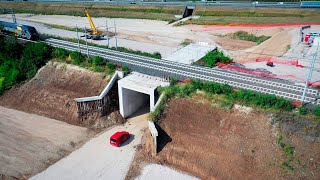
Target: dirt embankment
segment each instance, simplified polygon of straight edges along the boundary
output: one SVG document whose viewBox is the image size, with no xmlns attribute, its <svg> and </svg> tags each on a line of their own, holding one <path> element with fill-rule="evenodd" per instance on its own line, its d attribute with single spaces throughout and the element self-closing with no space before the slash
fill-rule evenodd
<svg viewBox="0 0 320 180">
<path fill-rule="evenodd" d="M 99 119 L 99 115 L 94 114 L 86 116 L 84 121 L 78 118 L 77 107 L 74 98 L 99 95 L 104 88 L 108 84 L 109 77 L 103 78 L 101 73 L 91 72 L 82 68 L 62 63 L 53 62 L 49 62 L 46 66 L 39 70 L 38 74 L 30 81 L 5 93 L 0 99 L 0 105 L 3 106 L 19 110 L 44 116 L 66 122 L 75 125 L 80 125 L 82 126 L 93 125 L 95 119 Z M 112 110 L 118 109 L 116 101 L 113 105 Z"/>
<path fill-rule="evenodd" d="M 185 99 L 175 99 L 170 101 L 164 117 L 161 121 L 160 126 L 166 133 L 160 133 L 159 145 L 161 150 L 157 156 L 153 156 L 152 140 L 150 135 L 144 137 L 143 154 L 150 160 L 163 164 L 169 165 L 204 179 L 316 179 L 320 175 L 318 162 L 319 162 L 320 143 L 317 141 L 308 141 L 302 136 L 298 135 L 290 136 L 286 133 L 284 141 L 293 145 L 296 151 L 294 159 L 291 163 L 296 163 L 296 168 L 292 171 L 282 168 L 281 164 L 286 161 L 286 157 L 283 151 L 277 143 L 278 132 L 278 126 L 271 126 L 271 119 L 262 113 L 245 111 L 240 111 L 236 109 L 228 110 L 213 107 L 210 103 L 198 103 L 194 101 Z M 302 165 L 297 165 L 298 159 Z"/>
</svg>

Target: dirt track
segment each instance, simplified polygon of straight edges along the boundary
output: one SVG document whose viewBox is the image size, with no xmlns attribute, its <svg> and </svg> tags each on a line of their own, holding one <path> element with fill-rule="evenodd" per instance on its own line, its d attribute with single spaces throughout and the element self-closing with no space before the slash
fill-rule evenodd
<svg viewBox="0 0 320 180">
<path fill-rule="evenodd" d="M 10 177 L 14 177 L 21 178 L 21 174 L 26 177 L 33 175 L 42 171 L 49 165 L 55 162 L 69 153 L 77 147 L 77 144 L 81 143 L 91 137 L 86 128 L 79 127 L 55 120 L 40 116 L 10 109 L 0 107 L 0 175 L 6 175 Z"/>
<path fill-rule="evenodd" d="M 197 102 L 183 99 L 178 99 L 170 101 L 168 108 L 160 125 L 167 134 L 162 134 L 159 141 L 161 150 L 157 156 L 153 156 L 153 161 L 169 165 L 194 175 L 203 179 L 317 179 L 319 176 L 319 165 L 314 162 L 319 162 L 320 145 L 318 141 L 308 141 L 298 135 L 284 141 L 292 143 L 295 148 L 297 154 L 295 158 L 299 159 L 306 168 L 304 174 L 298 165 L 294 171 L 282 169 L 280 164 L 286 160 L 282 150 L 276 142 L 278 131 L 277 127 L 271 125 L 270 120 L 267 116 L 262 113 L 252 112 L 241 112 L 235 109 L 231 111 L 213 107 L 206 101 L 198 102 L 202 98 L 197 96 Z M 145 145 L 150 157 L 152 139 L 145 139 Z"/>
<path fill-rule="evenodd" d="M 23 111 L 40 115 L 63 121 L 75 125 L 86 125 L 79 121 L 78 117 L 76 104 L 74 98 L 99 95 L 106 85 L 109 77 L 103 78 L 101 73 L 95 73 L 75 66 L 54 62 L 55 63 L 49 62 L 46 66 L 39 70 L 37 75 L 30 81 L 5 93 L 0 99 L 0 105 Z"/>
</svg>

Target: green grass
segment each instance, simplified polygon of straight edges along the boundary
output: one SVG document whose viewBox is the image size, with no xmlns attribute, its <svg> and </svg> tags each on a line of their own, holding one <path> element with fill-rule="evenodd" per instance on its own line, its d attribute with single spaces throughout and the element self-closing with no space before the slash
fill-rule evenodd
<svg viewBox="0 0 320 180">
<path fill-rule="evenodd" d="M 226 16 L 243 17 L 304 17 L 304 15 L 300 14 L 293 14 L 275 13 L 270 13 L 252 12 L 232 12 L 214 11 L 197 11 L 197 14 L 203 16 Z"/>
<path fill-rule="evenodd" d="M 233 37 L 234 39 L 238 39 L 247 41 L 256 42 L 258 44 L 260 44 L 265 41 L 269 39 L 270 37 L 271 39 L 271 36 L 267 36 L 261 35 L 263 36 L 257 36 L 244 31 L 238 31 L 236 32 L 235 32 Z"/>
<path fill-rule="evenodd" d="M 277 138 L 277 143 L 281 148 L 282 149 L 284 154 L 285 154 L 286 159 L 281 163 L 281 167 L 286 170 L 293 171 L 297 169 L 297 168 L 301 168 L 301 171 L 304 172 L 305 172 L 305 167 L 301 162 L 300 160 L 295 157 L 295 153 L 294 146 L 291 144 L 284 143 L 283 136 L 281 131 L 281 129 Z"/>
<path fill-rule="evenodd" d="M 214 95 L 222 95 L 222 99 L 221 106 L 225 108 L 230 109 L 233 105 L 235 103 L 261 108 L 267 110 L 287 111 L 288 112 L 292 111 L 295 107 L 293 105 L 289 100 L 271 95 L 256 92 L 247 90 L 242 90 L 234 91 L 232 87 L 226 84 L 222 84 L 214 82 L 191 81 L 191 83 L 182 85 L 177 85 L 174 79 L 170 87 L 162 87 L 158 89 L 160 93 L 164 93 L 165 97 L 161 105 L 157 111 L 151 114 L 150 119 L 153 121 L 157 121 L 160 117 L 164 107 L 167 101 L 171 98 L 175 96 L 181 97 L 185 97 L 192 96 L 198 90 L 202 91 L 209 95 L 209 96 Z"/>
<path fill-rule="evenodd" d="M 85 7 L 89 10 L 92 17 L 126 18 L 148 19 L 170 21 L 174 19 L 174 15 L 178 15 L 183 13 L 185 6 L 157 6 L 111 5 L 104 5 L 100 4 L 96 5 L 74 4 L 64 4 L 54 3 L 52 4 L 46 3 L 16 2 L 0 2 L 0 8 L 14 8 L 17 13 L 56 15 L 61 15 L 84 16 L 83 8 Z M 311 22 L 320 22 L 320 15 L 319 11 L 309 10 L 308 11 L 299 9 L 255 8 L 242 8 L 220 7 L 198 7 L 194 14 L 201 16 L 198 20 L 187 21 L 200 24 L 213 23 L 227 24 L 232 23 L 256 24 L 271 23 L 288 23 Z"/>
<path fill-rule="evenodd" d="M 49 26 L 53 28 L 65 30 L 72 31 L 76 32 L 77 31 L 76 28 L 65 26 L 53 24 L 44 23 L 44 25 L 45 25 Z M 84 32 L 85 30 L 86 29 L 80 28 L 78 28 L 78 32 Z"/>
</svg>

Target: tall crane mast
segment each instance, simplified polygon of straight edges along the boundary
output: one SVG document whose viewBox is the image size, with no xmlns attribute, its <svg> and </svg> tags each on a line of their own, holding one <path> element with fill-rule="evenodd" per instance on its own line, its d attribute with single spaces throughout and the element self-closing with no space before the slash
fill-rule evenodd
<svg viewBox="0 0 320 180">
<path fill-rule="evenodd" d="M 87 38 L 91 39 L 89 38 L 96 39 L 100 39 L 101 37 L 102 32 L 101 34 L 101 32 L 97 30 L 92 20 L 88 10 L 85 8 L 84 7 L 85 13 L 85 14 L 87 17 L 89 21 L 91 27 L 91 31 L 90 31 L 88 36 L 87 37 Z"/>
</svg>

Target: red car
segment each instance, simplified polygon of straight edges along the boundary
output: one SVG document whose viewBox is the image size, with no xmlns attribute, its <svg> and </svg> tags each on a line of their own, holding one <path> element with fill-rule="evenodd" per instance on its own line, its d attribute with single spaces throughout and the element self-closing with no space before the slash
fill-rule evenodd
<svg viewBox="0 0 320 180">
<path fill-rule="evenodd" d="M 120 131 L 122 132 L 117 132 L 110 137 L 110 144 L 114 146 L 119 147 L 122 143 L 128 139 L 129 139 L 130 135 L 129 133 L 125 131 Z"/>
</svg>

